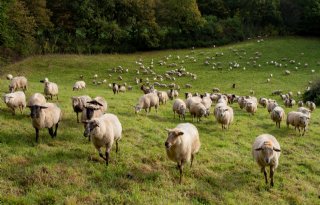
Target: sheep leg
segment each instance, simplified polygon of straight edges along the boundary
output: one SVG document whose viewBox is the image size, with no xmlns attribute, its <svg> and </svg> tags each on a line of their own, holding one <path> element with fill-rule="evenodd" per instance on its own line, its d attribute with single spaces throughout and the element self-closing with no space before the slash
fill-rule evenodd
<svg viewBox="0 0 320 205">
<path fill-rule="evenodd" d="M 174 112 L 174 120 L 175 118 L 175 110 Z M 180 116 L 179 114 L 179 118 L 180 120 Z"/>
<path fill-rule="evenodd" d="M 116 141 L 116 153 L 117 153 L 119 149 L 118 146 L 118 141 Z"/>
<path fill-rule="evenodd" d="M 106 155 L 105 161 L 106 159 L 106 164 L 108 167 L 109 161 L 109 157 L 110 149 L 112 148 L 107 148 L 106 151 L 105 155 Z"/>
<path fill-rule="evenodd" d="M 21 106 L 19 106 L 20 113 L 22 114 L 23 110 L 23 107 Z"/>
<path fill-rule="evenodd" d="M 36 141 L 38 144 L 39 133 L 39 129 L 37 128 L 35 128 L 36 134 Z"/>
<path fill-rule="evenodd" d="M 76 111 L 77 119 L 77 123 L 79 123 L 78 111 L 77 113 Z"/>
<path fill-rule="evenodd" d="M 264 174 L 265 179 L 265 183 L 268 184 L 267 173 L 265 167 L 263 167 L 262 170 Z"/>
<path fill-rule="evenodd" d="M 57 96 L 57 101 L 58 99 L 58 94 Z"/>
<path fill-rule="evenodd" d="M 57 123 L 55 127 L 54 136 L 55 138 L 57 136 L 57 132 L 58 126 L 60 124 Z"/>
<path fill-rule="evenodd" d="M 51 127 L 52 128 L 48 128 L 49 133 L 52 138 L 54 137 L 53 128 Z"/>
<path fill-rule="evenodd" d="M 15 109 L 13 108 L 11 108 L 12 112 L 12 115 L 15 115 Z"/>
<path fill-rule="evenodd" d="M 99 156 L 105 160 L 107 159 L 103 156 L 102 150 L 101 152 L 101 148 L 98 149 L 99 155 Z"/>
<path fill-rule="evenodd" d="M 273 182 L 274 179 L 273 177 L 274 175 L 274 168 L 272 167 L 270 167 L 270 173 L 271 183 L 270 184 L 273 188 L 274 184 L 274 180 Z"/>
<path fill-rule="evenodd" d="M 190 168 L 192 168 L 194 158 L 194 154 L 191 154 L 191 161 Z"/>
<path fill-rule="evenodd" d="M 51 101 L 53 98 L 51 94 L 50 97 Z"/>
<path fill-rule="evenodd" d="M 181 184 L 182 183 L 183 173 L 183 163 L 182 160 L 179 164 L 178 162 L 178 167 L 180 172 L 180 176 L 179 183 Z"/>
</svg>

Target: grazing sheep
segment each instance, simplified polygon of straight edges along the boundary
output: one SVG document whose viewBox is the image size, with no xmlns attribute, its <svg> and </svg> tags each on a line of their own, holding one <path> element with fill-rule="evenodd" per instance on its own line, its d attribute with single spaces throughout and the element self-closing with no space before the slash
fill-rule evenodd
<svg viewBox="0 0 320 205">
<path fill-rule="evenodd" d="M 11 93 L 16 91 L 16 90 L 20 88 L 25 92 L 27 90 L 27 86 L 28 82 L 26 78 L 27 77 L 22 76 L 18 76 L 13 78 L 12 78 L 10 83 L 9 86 L 9 92 L 11 92 Z"/>
<path fill-rule="evenodd" d="M 269 99 L 268 101 L 267 108 L 267 109 L 269 113 L 277 106 L 278 106 L 277 102 L 274 100 Z"/>
<path fill-rule="evenodd" d="M 139 101 L 136 106 L 132 106 L 135 108 L 135 112 L 136 114 L 142 110 L 142 109 L 146 109 L 145 110 L 147 114 L 151 111 L 151 107 L 155 107 L 156 113 L 159 106 L 159 97 L 154 93 L 149 93 L 140 97 Z"/>
<path fill-rule="evenodd" d="M 192 85 L 190 84 L 185 84 L 185 88 L 192 88 Z"/>
<path fill-rule="evenodd" d="M 144 85 L 141 85 L 140 90 L 142 90 L 144 94 L 146 94 L 151 93 L 151 89 L 148 87 Z"/>
<path fill-rule="evenodd" d="M 169 99 L 173 100 L 173 98 L 175 98 L 179 96 L 179 94 L 177 90 L 171 89 L 167 91 L 167 92 Z"/>
<path fill-rule="evenodd" d="M 192 103 L 190 106 L 190 110 L 189 110 L 192 117 L 192 121 L 194 121 L 194 118 L 197 117 L 197 122 L 201 121 L 201 117 L 203 116 L 207 116 L 208 114 L 206 107 L 201 103 Z"/>
<path fill-rule="evenodd" d="M 126 86 L 124 85 L 120 85 L 119 88 L 119 92 L 124 92 L 122 93 L 126 92 Z"/>
<path fill-rule="evenodd" d="M 292 73 L 288 70 L 285 70 L 285 75 L 290 75 Z"/>
<path fill-rule="evenodd" d="M 108 165 L 110 152 L 114 141 L 116 142 L 116 154 L 118 151 L 118 143 L 121 138 L 122 132 L 122 126 L 117 116 L 113 114 L 104 114 L 98 118 L 94 118 L 91 120 L 84 121 L 85 127 L 84 136 L 87 137 L 92 138 L 92 141 L 95 147 L 98 151 L 99 152 L 99 156 L 105 160 L 106 161 L 106 165 Z M 105 158 L 102 153 L 101 149 L 104 145 L 106 148 Z"/>
<path fill-rule="evenodd" d="M 257 108 L 257 103 L 253 101 L 249 100 L 247 100 L 245 107 L 246 111 L 251 114 L 254 115 L 255 112 L 256 114 Z"/>
<path fill-rule="evenodd" d="M 166 104 L 166 103 L 169 99 L 169 97 L 166 91 L 157 91 L 157 94 L 159 98 L 159 103 Z"/>
<path fill-rule="evenodd" d="M 260 98 L 259 100 L 259 104 L 265 108 L 266 107 L 268 103 L 268 99 L 264 98 Z"/>
<path fill-rule="evenodd" d="M 307 100 L 306 105 L 310 110 L 311 112 L 315 110 L 316 108 L 316 106 L 314 102 L 308 101 Z"/>
<path fill-rule="evenodd" d="M 275 122 L 276 122 L 276 127 L 277 125 L 280 129 L 280 124 L 283 119 L 284 121 L 285 116 L 285 112 L 284 112 L 283 108 L 279 107 L 281 106 L 276 106 L 272 111 L 270 117 L 271 115 L 271 119 Z"/>
<path fill-rule="evenodd" d="M 173 104 L 173 108 L 172 108 L 174 113 L 174 117 L 175 119 L 175 114 L 176 112 L 179 116 L 179 121 L 182 115 L 183 120 L 185 120 L 186 104 L 183 100 L 179 99 L 176 99 Z"/>
<path fill-rule="evenodd" d="M 11 80 L 13 77 L 13 75 L 9 74 L 7 74 L 6 78 L 7 80 Z"/>
<path fill-rule="evenodd" d="M 197 128 L 193 124 L 189 123 L 181 123 L 176 127 L 172 129 L 166 129 L 168 133 L 168 137 L 165 143 L 166 151 L 168 158 L 173 161 L 176 162 L 180 172 L 180 178 L 179 183 L 182 184 L 183 171 L 183 167 L 185 163 L 191 161 L 190 167 L 192 167 L 193 162 L 195 155 L 199 150 L 201 145 L 200 143 L 199 134 Z"/>
<path fill-rule="evenodd" d="M 79 120 L 78 113 L 83 111 L 85 108 L 87 102 L 91 101 L 91 97 L 90 97 L 86 95 L 82 96 L 77 96 L 71 97 L 72 102 L 72 106 L 75 113 L 76 112 L 77 117 L 77 121 L 79 124 Z"/>
<path fill-rule="evenodd" d="M 281 150 L 280 145 L 274 136 L 273 136 L 269 134 L 262 134 L 257 137 L 254 142 L 252 148 L 252 153 L 253 157 L 259 166 L 260 166 L 261 170 L 264 174 L 265 179 L 265 183 L 268 184 L 267 174 L 266 169 L 267 166 L 270 166 L 270 177 L 271 181 L 270 185 L 274 187 L 274 173 L 276 168 L 278 167 L 280 154 Z"/>
<path fill-rule="evenodd" d="M 306 115 L 310 118 L 311 118 L 311 111 L 307 108 L 303 107 L 299 107 L 297 110 L 297 112 L 300 112 Z"/>
<path fill-rule="evenodd" d="M 191 110 L 190 109 L 191 104 L 196 103 L 201 103 L 202 101 L 202 99 L 200 97 L 196 96 L 195 97 L 191 97 L 186 100 L 186 105 L 187 109 Z"/>
<path fill-rule="evenodd" d="M 27 105 L 29 106 L 38 105 L 39 105 L 39 106 L 44 104 L 46 103 L 46 99 L 45 98 L 42 94 L 38 93 L 33 94 L 31 97 L 30 97 Z"/>
<path fill-rule="evenodd" d="M 220 92 L 220 89 L 218 88 L 213 88 L 212 91 L 215 92 Z"/>
<path fill-rule="evenodd" d="M 303 130 L 302 137 L 305 133 L 306 127 L 308 126 L 310 117 L 300 112 L 298 112 L 292 111 L 288 113 L 287 118 L 287 127 L 289 127 L 289 123 L 290 124 L 295 127 L 295 131 L 297 127 L 299 131 L 300 134 L 300 126 Z"/>
<path fill-rule="evenodd" d="M 217 121 L 219 123 L 222 125 L 222 129 L 228 129 L 230 125 L 233 121 L 234 116 L 233 109 L 231 107 L 224 105 L 217 106 L 217 104 L 215 110 L 214 114 Z"/>
<path fill-rule="evenodd" d="M 274 90 L 272 93 L 272 95 L 281 95 L 282 94 L 282 90 Z"/>
<path fill-rule="evenodd" d="M 115 83 L 112 84 L 112 89 L 114 94 L 119 93 L 119 85 Z"/>
<path fill-rule="evenodd" d="M 284 102 L 284 104 L 287 108 L 288 107 L 292 108 L 296 103 L 297 102 L 293 99 L 289 98 L 290 99 L 286 99 Z"/>
<path fill-rule="evenodd" d="M 47 96 L 50 96 L 51 101 L 54 95 L 55 96 L 56 96 L 58 101 L 58 85 L 55 83 L 49 81 L 48 78 L 45 78 L 45 80 L 41 80 L 40 82 L 44 83 L 44 93 L 46 97 L 46 98 L 50 98 Z"/>
<path fill-rule="evenodd" d="M 38 142 L 39 134 L 39 130 L 43 128 L 48 128 L 49 133 L 51 136 L 53 138 L 57 136 L 57 133 L 58 125 L 61 119 L 61 110 L 56 104 L 50 103 L 46 103 L 42 105 L 28 105 L 31 111 L 32 124 L 35 129 L 36 133 L 36 142 Z M 55 130 L 53 131 L 54 127 L 55 125 Z"/>
<path fill-rule="evenodd" d="M 86 83 L 83 81 L 79 81 L 75 82 L 75 84 L 73 86 L 73 91 L 77 90 L 81 90 L 86 88 Z"/>
<path fill-rule="evenodd" d="M 298 107 L 303 107 L 304 105 L 303 101 L 298 101 Z"/>
<path fill-rule="evenodd" d="M 15 109 L 18 107 L 21 113 L 21 115 L 23 111 L 26 106 L 26 97 L 23 91 L 17 91 L 17 92 L 5 94 L 4 97 L 4 101 L 7 106 L 7 107 L 11 109 L 13 115 L 15 115 Z"/>
</svg>

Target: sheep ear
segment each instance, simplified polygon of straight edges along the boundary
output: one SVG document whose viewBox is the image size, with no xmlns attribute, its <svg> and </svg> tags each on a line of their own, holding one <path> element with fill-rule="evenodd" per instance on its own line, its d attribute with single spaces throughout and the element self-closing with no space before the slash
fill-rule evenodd
<svg viewBox="0 0 320 205">
<path fill-rule="evenodd" d="M 260 148 L 254 149 L 257 151 L 261 151 L 262 150 L 261 146 Z"/>
<path fill-rule="evenodd" d="M 178 131 L 177 134 L 177 136 L 183 135 L 185 133 L 181 131 Z"/>
<path fill-rule="evenodd" d="M 228 109 L 224 109 L 224 111 L 228 111 Z"/>
<path fill-rule="evenodd" d="M 42 109 L 47 109 L 49 107 L 43 106 L 39 106 L 41 110 Z"/>
<path fill-rule="evenodd" d="M 281 152 L 281 150 L 274 147 L 273 146 L 273 150 L 277 152 Z"/>
<path fill-rule="evenodd" d="M 83 120 L 81 122 L 84 124 L 86 124 L 90 121 L 86 120 Z"/>
<path fill-rule="evenodd" d="M 172 129 L 166 128 L 164 129 L 168 132 L 172 131 L 170 130 Z"/>
</svg>

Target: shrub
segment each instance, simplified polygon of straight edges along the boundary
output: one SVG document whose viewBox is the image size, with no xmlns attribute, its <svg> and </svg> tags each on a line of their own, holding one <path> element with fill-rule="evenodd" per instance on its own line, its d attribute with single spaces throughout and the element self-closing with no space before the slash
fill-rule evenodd
<svg viewBox="0 0 320 205">
<path fill-rule="evenodd" d="M 320 104 L 320 79 L 318 80 L 312 84 L 311 89 L 307 91 L 303 94 L 303 100 L 306 101 L 312 101 L 317 105 L 319 106 Z"/>
</svg>

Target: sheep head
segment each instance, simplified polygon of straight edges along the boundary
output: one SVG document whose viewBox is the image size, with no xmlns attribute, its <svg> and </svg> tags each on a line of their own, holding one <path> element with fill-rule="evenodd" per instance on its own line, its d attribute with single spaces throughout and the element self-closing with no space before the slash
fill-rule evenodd
<svg viewBox="0 0 320 205">
<path fill-rule="evenodd" d="M 264 157 L 264 160 L 266 164 L 270 164 L 271 161 L 275 154 L 275 152 L 281 152 L 281 150 L 277 148 L 274 147 L 272 142 L 270 141 L 265 141 L 262 145 L 262 146 L 254 150 L 257 151 L 261 151 Z"/>
<path fill-rule="evenodd" d="M 166 149 L 170 149 L 173 145 L 178 144 L 182 141 L 181 140 L 180 136 L 184 134 L 181 130 L 174 128 L 176 129 L 166 129 L 167 133 L 168 131 L 168 136 L 166 141 L 165 144 Z"/>
<path fill-rule="evenodd" d="M 95 128 L 100 126 L 99 121 L 95 120 L 86 120 L 81 122 L 84 123 L 85 126 L 84 137 L 89 137 L 91 132 L 95 129 Z"/>
<path fill-rule="evenodd" d="M 31 105 L 33 106 L 28 105 L 30 106 L 26 106 L 30 108 L 31 112 L 30 116 L 32 117 L 30 118 L 39 118 L 40 116 L 40 112 L 42 109 L 46 109 L 49 107 L 37 105 Z"/>
</svg>

